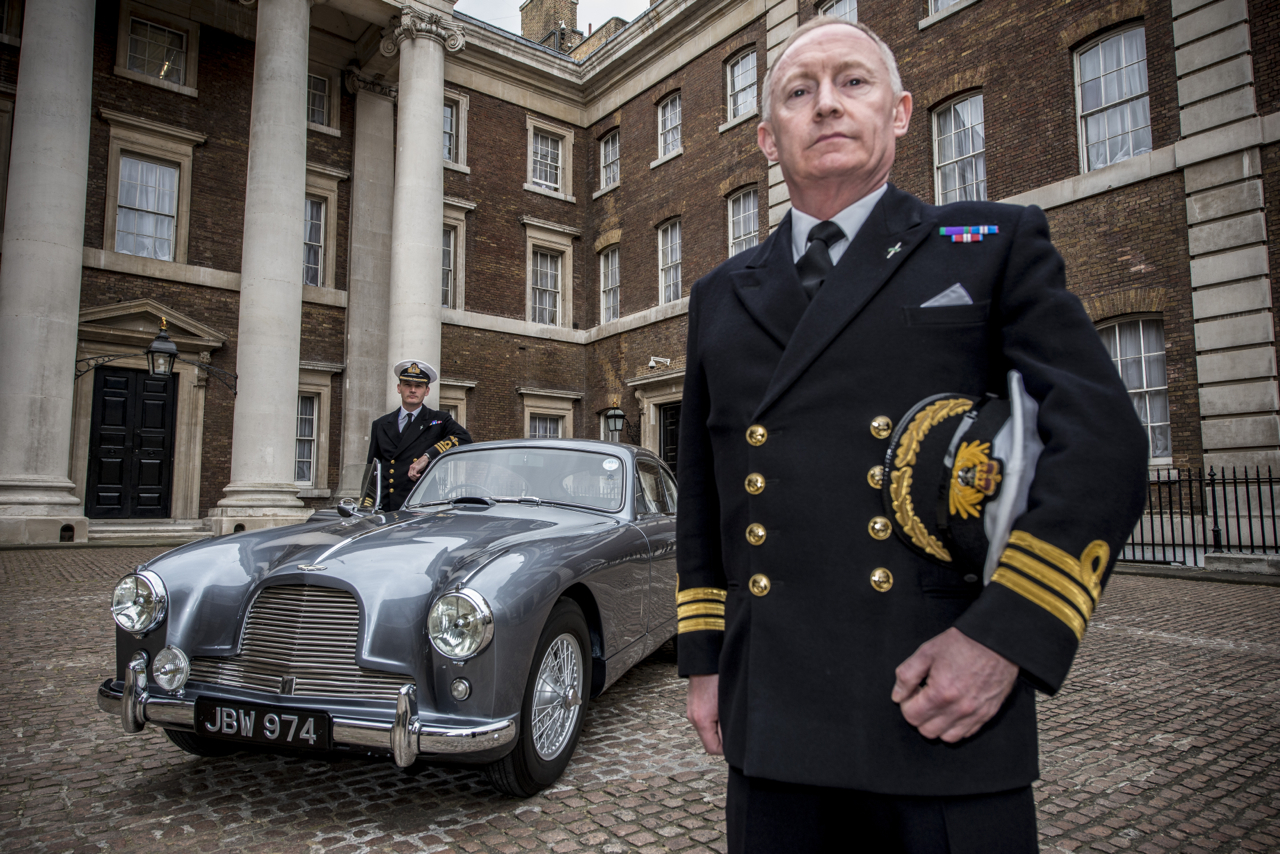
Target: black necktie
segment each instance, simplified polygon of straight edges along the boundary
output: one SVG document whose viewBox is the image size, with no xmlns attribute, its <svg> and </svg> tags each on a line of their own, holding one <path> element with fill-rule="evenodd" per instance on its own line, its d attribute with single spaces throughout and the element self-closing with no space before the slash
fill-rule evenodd
<svg viewBox="0 0 1280 854">
<path fill-rule="evenodd" d="M 838 225 L 830 221 L 823 221 L 814 226 L 809 233 L 808 238 L 810 242 L 806 251 L 797 262 L 797 270 L 802 286 L 810 300 L 815 296 L 825 277 L 834 266 L 829 253 L 830 247 L 845 237 L 844 233 Z"/>
<path fill-rule="evenodd" d="M 414 420 L 414 413 L 406 413 L 402 418 L 402 422 L 400 432 L 403 433 Z"/>
</svg>

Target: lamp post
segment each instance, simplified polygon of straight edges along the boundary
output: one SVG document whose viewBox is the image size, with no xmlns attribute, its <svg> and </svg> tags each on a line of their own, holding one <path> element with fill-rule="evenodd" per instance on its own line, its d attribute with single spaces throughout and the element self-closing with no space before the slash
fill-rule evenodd
<svg viewBox="0 0 1280 854">
<path fill-rule="evenodd" d="M 625 421 L 625 413 L 619 408 L 615 406 L 604 412 L 607 432 L 615 435 L 615 442 L 617 434 L 620 434 L 623 429 Z"/>
</svg>

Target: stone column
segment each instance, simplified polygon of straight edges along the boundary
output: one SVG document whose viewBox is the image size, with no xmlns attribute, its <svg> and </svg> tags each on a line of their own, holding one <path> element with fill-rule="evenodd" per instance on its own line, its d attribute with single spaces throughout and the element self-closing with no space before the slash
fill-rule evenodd
<svg viewBox="0 0 1280 854">
<path fill-rule="evenodd" d="M 91 0 L 43 0 L 26 6 L 14 113 L 0 286 L 0 384 L 0 543 L 59 542 L 62 527 L 70 525 L 78 542 L 87 539 L 87 522 L 68 476 L 87 185 L 95 3 Z"/>
<path fill-rule="evenodd" d="M 425 14 L 404 6 L 398 25 L 381 46 L 385 55 L 400 51 L 395 184 L 392 229 L 389 315 L 387 347 L 389 361 L 418 358 L 440 367 L 441 307 L 440 279 L 443 218 L 443 48 L 455 53 L 465 45 L 461 32 L 436 14 Z M 389 372 L 385 374 L 386 412 L 400 404 Z M 426 405 L 438 406 L 438 388 L 433 385 Z"/>
<path fill-rule="evenodd" d="M 1213 3 L 1209 0 L 1172 0 L 1173 28 L 1182 138 L 1176 146 L 1177 163 L 1184 168 L 1194 318 L 1204 464 L 1229 474 L 1233 467 L 1280 469 L 1280 389 L 1277 385 L 1277 364 L 1261 159 L 1261 119 L 1257 117 L 1248 5 L 1242 2 Z"/>
<path fill-rule="evenodd" d="M 238 392 L 234 415 L 231 478 L 223 500 L 210 512 L 214 534 L 286 524 L 304 520 L 312 513 L 298 499 L 294 482 L 295 444 L 303 279 L 303 212 L 306 172 L 306 86 L 310 9 L 310 0 L 260 0 L 258 7 L 244 227 L 237 351 Z"/>
<path fill-rule="evenodd" d="M 394 88 L 359 75 L 348 73 L 346 87 L 356 95 L 350 234 L 348 304 L 346 315 L 346 360 L 344 376 L 342 470 L 338 497 L 356 497 L 360 484 L 351 467 L 365 464 L 372 420 L 390 410 L 385 401 L 390 365 L 387 353 L 387 332 L 392 233 L 392 204 L 395 180 L 395 143 Z"/>
</svg>

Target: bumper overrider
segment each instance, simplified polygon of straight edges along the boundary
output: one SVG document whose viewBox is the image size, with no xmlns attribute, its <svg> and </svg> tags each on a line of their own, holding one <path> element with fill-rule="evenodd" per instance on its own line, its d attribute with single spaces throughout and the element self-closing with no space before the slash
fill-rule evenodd
<svg viewBox="0 0 1280 854">
<path fill-rule="evenodd" d="M 394 720 L 390 722 L 337 715 L 332 716 L 332 739 L 335 746 L 390 749 L 399 767 L 408 767 L 421 755 L 438 756 L 455 756 L 492 750 L 510 744 L 517 735 L 516 721 L 511 719 L 469 727 L 446 727 L 420 721 L 416 709 L 416 686 L 407 683 L 399 689 Z M 126 733 L 140 733 L 148 722 L 162 727 L 195 732 L 195 700 L 190 698 L 151 696 L 146 689 L 145 665 L 137 664 L 126 667 L 124 684 L 108 679 L 98 689 L 98 706 L 104 712 L 118 716 Z"/>
</svg>

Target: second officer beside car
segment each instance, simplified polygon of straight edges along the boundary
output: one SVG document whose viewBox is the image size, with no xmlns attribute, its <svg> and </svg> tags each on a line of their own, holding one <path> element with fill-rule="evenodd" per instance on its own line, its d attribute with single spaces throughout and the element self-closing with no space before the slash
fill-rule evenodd
<svg viewBox="0 0 1280 854">
<path fill-rule="evenodd" d="M 446 412 L 430 409 L 423 405 L 431 384 L 438 380 L 438 371 L 423 360 L 410 359 L 397 362 L 392 372 L 398 379 L 396 389 L 401 398 L 401 406 L 372 422 L 368 462 L 381 461 L 383 468 L 383 494 L 380 510 L 391 511 L 400 509 L 416 481 L 431 460 L 454 447 L 472 442 L 471 434 Z"/>
</svg>

